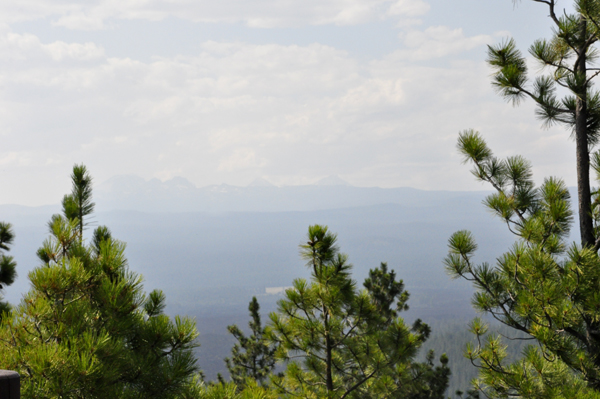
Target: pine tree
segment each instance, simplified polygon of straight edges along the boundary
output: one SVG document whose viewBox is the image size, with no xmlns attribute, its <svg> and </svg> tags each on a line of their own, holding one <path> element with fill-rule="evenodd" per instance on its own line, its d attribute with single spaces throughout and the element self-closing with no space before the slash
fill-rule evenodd
<svg viewBox="0 0 600 399">
<path fill-rule="evenodd" d="M 266 329 L 262 325 L 259 311 L 260 307 L 256 297 L 253 297 L 249 305 L 248 309 L 250 313 L 251 320 L 249 324 L 251 335 L 247 337 L 235 324 L 227 327 L 228 331 L 233 335 L 238 342 L 233 346 L 231 358 L 226 358 L 225 363 L 232 379 L 240 388 L 244 386 L 247 379 L 249 378 L 261 384 L 264 384 L 275 365 L 275 353 L 276 347 L 266 339 L 265 333 Z"/>
<path fill-rule="evenodd" d="M 498 259 L 495 267 L 486 263 L 476 264 L 473 259 L 477 246 L 472 234 L 467 231 L 456 232 L 449 240 L 449 253 L 445 261 L 449 273 L 454 277 L 461 277 L 473 282 L 477 290 L 473 302 L 476 309 L 487 313 L 497 320 L 529 336 L 538 345 L 529 347 L 519 361 L 512 363 L 506 361 L 506 349 L 499 336 L 483 337 L 488 327 L 477 318 L 470 327 L 478 343 L 467 348 L 468 357 L 480 368 L 480 377 L 476 387 L 490 397 L 516 396 L 530 398 L 600 398 L 600 293 L 600 260 L 595 250 L 589 246 L 567 245 L 567 240 L 573 219 L 567 187 L 560 179 L 546 178 L 540 187 L 534 186 L 530 162 L 517 155 L 503 160 L 496 159 L 479 133 L 467 130 L 459 136 L 459 148 L 466 160 L 474 164 L 473 173 L 478 179 L 490 183 L 497 191 L 485 199 L 484 204 L 503 221 L 518 239 L 511 249 Z"/>
<path fill-rule="evenodd" d="M 590 183 L 590 152 L 600 138 L 600 93 L 593 88 L 593 81 L 599 71 L 595 64 L 598 54 L 595 45 L 600 38 L 600 0 L 574 0 L 574 13 L 557 9 L 557 0 L 531 0 L 547 6 L 554 29 L 551 39 L 541 39 L 534 42 L 528 51 L 548 73 L 539 75 L 530 83 L 525 59 L 512 39 L 495 46 L 489 46 L 488 61 L 494 70 L 493 85 L 503 97 L 517 105 L 524 98 L 531 98 L 537 105 L 536 115 L 548 126 L 555 124 L 562 124 L 572 131 L 576 144 L 578 201 L 579 207 L 579 225 L 582 245 L 592 247 L 597 251 L 600 247 L 597 204 L 593 205 L 593 196 L 597 198 L 597 193 L 592 193 Z M 566 93 L 562 98 L 557 98 L 557 88 Z"/>
<path fill-rule="evenodd" d="M 84 166 L 75 165 L 73 175 L 73 191 L 63 203 L 63 215 L 54 215 L 49 224 L 50 236 L 37 253 L 43 264 L 29 273 L 32 288 L 25 296 L 21 303 L 0 325 L 0 367 L 17 371 L 21 376 L 23 398 L 175 398 L 187 390 L 197 370 L 192 352 L 197 334 L 194 321 L 176 316 L 174 323 L 164 313 L 165 295 L 157 289 L 146 296 L 143 292 L 140 277 L 129 270 L 124 253 L 125 244 L 113 238 L 108 228 L 100 227 L 94 230 L 90 244 L 86 245 L 82 237 L 87 217 L 92 210 L 90 178 Z"/>
<path fill-rule="evenodd" d="M 6 302 L 2 301 L 1 291 L 7 286 L 11 285 L 17 277 L 16 268 L 16 263 L 12 257 L 5 254 L 4 251 L 9 251 L 14 239 L 14 235 L 11 224 L 4 222 L 0 222 L 0 321 L 2 318 L 4 313 L 10 311 L 10 305 Z"/>
<path fill-rule="evenodd" d="M 412 363 L 410 366 L 410 371 L 412 378 L 411 384 L 399 385 L 395 397 L 398 398 L 423 399 L 444 399 L 446 390 L 448 389 L 449 379 L 451 372 L 448 366 L 448 357 L 444 354 L 439 357 L 440 365 L 435 365 L 434 361 L 435 355 L 435 351 L 431 350 L 427 353 L 425 362 L 421 363 Z"/>
<path fill-rule="evenodd" d="M 419 321 L 410 329 L 390 306 L 397 304 L 399 308 L 404 308 L 407 297 L 401 282 L 397 282 L 384 268 L 371 273 L 371 278 L 367 284 L 373 294 L 366 290 L 359 290 L 350 275 L 351 266 L 336 245 L 336 236 L 328 231 L 327 227 L 315 225 L 309 227 L 308 242 L 301 246 L 301 253 L 311 271 L 311 280 L 297 279 L 279 303 L 278 312 L 270 314 L 269 336 L 279 345 L 277 357 L 288 364 L 282 377 L 272 377 L 272 382 L 283 394 L 303 398 L 379 398 L 402 397 L 401 392 L 409 393 L 407 387 L 412 384 L 411 363 L 418 349 L 429 333 L 428 327 Z"/>
<path fill-rule="evenodd" d="M 600 298 L 598 291 L 600 280 L 600 261 L 597 253 L 600 248 L 600 191 L 591 189 L 590 168 L 600 173 L 600 153 L 593 151 L 600 138 L 600 94 L 593 86 L 594 77 L 598 76 L 596 43 L 600 37 L 600 0 L 574 0 L 572 13 L 558 9 L 556 0 L 531 0 L 547 6 L 554 30 L 552 37 L 535 41 L 528 51 L 547 73 L 538 75 L 531 83 L 525 59 L 512 39 L 488 48 L 488 62 L 494 70 L 493 84 L 500 94 L 515 104 L 528 97 L 537 104 L 536 114 L 546 125 L 559 124 L 571 130 L 575 139 L 578 199 L 578 225 L 582 245 L 570 245 L 566 242 L 573 220 L 568 189 L 559 178 L 546 178 L 539 188 L 534 186 L 530 162 L 517 155 L 503 160 L 496 159 L 481 136 L 475 131 L 464 131 L 459 138 L 459 149 L 467 161 L 474 164 L 473 173 L 477 179 L 490 183 L 497 193 L 486 198 L 485 203 L 508 227 L 518 238 L 513 247 L 498 259 L 495 266 L 473 263 L 473 257 L 477 247 L 473 236 L 467 231 L 456 232 L 450 239 L 446 265 L 451 275 L 472 281 L 477 289 L 473 302 L 476 308 L 486 312 L 499 321 L 529 336 L 537 344 L 525 351 L 522 359 L 513 363 L 506 362 L 506 350 L 499 337 L 482 338 L 487 328 L 479 319 L 475 320 L 470 327 L 479 341 L 468 349 L 468 355 L 481 370 L 477 387 L 492 397 L 518 396 L 535 398 L 600 397 Z"/>
</svg>

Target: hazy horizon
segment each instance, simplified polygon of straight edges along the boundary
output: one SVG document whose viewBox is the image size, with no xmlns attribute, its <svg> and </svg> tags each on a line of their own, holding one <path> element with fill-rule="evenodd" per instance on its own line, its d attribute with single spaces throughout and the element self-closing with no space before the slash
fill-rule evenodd
<svg viewBox="0 0 600 399">
<path fill-rule="evenodd" d="M 260 177 L 277 186 L 306 185 L 335 174 L 357 187 L 408 187 L 425 190 L 480 190 L 486 188 L 474 181 L 455 149 L 458 132 L 472 127 L 482 132 L 499 158 L 519 153 L 532 161 L 536 182 L 549 175 L 564 178 L 568 185 L 575 185 L 574 146 L 568 132 L 558 126 L 543 130 L 530 100 L 515 108 L 494 93 L 485 59 L 487 47 L 513 36 L 524 54 L 532 40 L 551 34 L 545 6 L 523 1 L 516 6 L 507 0 L 318 0 L 292 0 L 283 6 L 275 1 L 167 1 L 115 3 L 107 0 L 50 2 L 6 0 L 0 6 L 0 136 L 3 144 L 0 154 L 0 203 L 31 205 L 57 203 L 68 190 L 71 165 L 84 163 L 98 183 L 123 173 L 164 181 L 180 175 L 198 187 L 223 184 L 243 187 Z"/>
<path fill-rule="evenodd" d="M 94 182 L 94 188 L 95 194 L 100 193 L 100 200 L 96 201 L 102 208 L 102 195 L 110 191 L 109 183 L 125 178 L 145 183 L 158 183 L 164 187 L 168 187 L 169 183 L 182 181 L 196 189 L 200 190 L 218 187 L 227 187 L 243 189 L 279 189 L 322 186 L 320 187 L 331 187 L 342 186 L 359 189 L 363 188 L 368 189 L 394 190 L 401 189 L 406 189 L 429 192 L 481 193 L 491 192 L 490 188 L 482 184 L 478 187 L 474 187 L 469 190 L 451 189 L 423 189 L 405 186 L 390 187 L 372 186 L 362 186 L 350 184 L 337 175 L 326 176 L 317 180 L 303 184 L 289 185 L 277 185 L 264 178 L 257 178 L 244 185 L 236 185 L 224 183 L 198 186 L 182 176 L 175 176 L 162 180 L 158 178 L 154 177 L 146 179 L 138 175 L 132 174 L 122 174 L 113 176 L 101 182 Z M 60 197 L 53 202 L 31 205 L 12 202 L 0 203 L 0 207 L 4 205 L 9 206 L 13 205 L 31 208 L 37 208 L 55 206 L 60 204 Z M 325 181 L 330 178 L 338 178 L 346 184 L 330 184 Z M 264 182 L 268 184 L 256 184 Z"/>
</svg>

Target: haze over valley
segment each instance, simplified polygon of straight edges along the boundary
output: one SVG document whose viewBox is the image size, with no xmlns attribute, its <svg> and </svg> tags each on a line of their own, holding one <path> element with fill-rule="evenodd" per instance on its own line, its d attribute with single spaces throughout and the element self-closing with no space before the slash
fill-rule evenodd
<svg viewBox="0 0 600 399">
<path fill-rule="evenodd" d="M 253 295 L 258 297 L 264 319 L 282 296 L 266 293 L 268 287 L 288 287 L 296 277 L 308 278 L 308 272 L 298 254 L 298 247 L 305 239 L 307 227 L 312 224 L 324 224 L 338 234 L 340 247 L 354 266 L 353 277 L 360 285 L 371 269 L 386 261 L 404 282 L 410 294 L 409 311 L 401 315 L 408 320 L 419 318 L 435 326 L 462 320 L 462 326 L 475 315 L 470 303 L 473 290 L 467 282 L 451 279 L 446 275 L 442 261 L 447 252 L 447 240 L 455 230 L 470 229 L 479 243 L 478 260 L 491 262 L 514 241 L 502 222 L 487 212 L 481 203 L 487 192 L 427 191 L 405 188 L 388 189 L 355 187 L 345 184 L 286 187 L 264 186 L 217 186 L 198 188 L 182 178 L 161 182 L 128 176 L 115 178 L 97 186 L 95 199 L 98 209 L 93 218 L 94 225 L 108 225 L 116 238 L 128 243 L 126 252 L 131 270 L 143 274 L 146 291 L 157 288 L 165 292 L 167 300 L 166 312 L 171 315 L 188 315 L 196 318 L 202 346 L 197 350 L 202 368 L 211 379 L 226 371 L 222 359 L 229 354 L 233 339 L 225 330 L 230 323 L 246 326 L 248 319 L 247 305 Z M 6 292 L 6 298 L 15 304 L 28 288 L 27 272 L 40 263 L 34 254 L 47 235 L 47 222 L 52 214 L 59 211 L 59 206 L 29 207 L 0 204 L 0 211 L 14 226 L 17 238 L 12 252 L 18 263 L 19 278 Z"/>
</svg>

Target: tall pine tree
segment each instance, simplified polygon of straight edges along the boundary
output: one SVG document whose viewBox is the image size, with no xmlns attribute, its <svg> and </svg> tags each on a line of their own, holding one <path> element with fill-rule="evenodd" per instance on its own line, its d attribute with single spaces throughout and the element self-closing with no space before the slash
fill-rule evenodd
<svg viewBox="0 0 600 399">
<path fill-rule="evenodd" d="M 468 348 L 467 354 L 481 371 L 476 387 L 490 397 L 517 396 L 531 398 L 600 398 L 600 335 L 598 331 L 600 316 L 600 260 L 595 250 L 588 246 L 568 245 L 566 241 L 573 218 L 570 206 L 570 195 L 564 183 L 557 178 L 547 178 L 540 187 L 535 187 L 529 162 L 520 156 L 510 157 L 504 160 L 496 159 L 479 133 L 467 130 L 460 135 L 458 147 L 467 160 L 474 164 L 473 173 L 479 179 L 492 185 L 497 191 L 486 198 L 485 205 L 499 217 L 518 238 L 510 250 L 498 258 L 495 266 L 473 262 L 477 244 L 469 231 L 457 231 L 449 240 L 449 253 L 445 261 L 447 269 L 453 277 L 461 277 L 473 282 L 477 290 L 473 300 L 474 308 L 487 313 L 497 320 L 529 336 L 537 344 L 528 348 L 521 360 L 512 363 L 508 362 L 505 348 L 499 336 L 483 337 L 488 327 L 478 319 L 474 320 L 470 328 L 477 338 L 477 344 Z"/>
<path fill-rule="evenodd" d="M 311 272 L 311 282 L 298 278 L 279 303 L 279 311 L 271 314 L 270 336 L 279 346 L 277 356 L 288 365 L 283 376 L 273 377 L 272 382 L 283 394 L 301 398 L 381 398 L 422 397 L 443 398 L 443 396 L 418 396 L 426 392 L 431 393 L 432 385 L 417 387 L 411 365 L 419 347 L 429 334 L 429 328 L 418 320 L 411 329 L 395 312 L 405 307 L 407 296 L 401 283 L 383 267 L 379 271 L 372 272 L 367 284 L 368 290 L 359 290 L 350 275 L 351 268 L 346 255 L 340 253 L 336 243 L 336 236 L 323 226 L 315 225 L 309 227 L 307 244 L 301 246 L 301 253 Z"/>
<path fill-rule="evenodd" d="M 559 9 L 556 0 L 531 0 L 546 6 L 553 28 L 552 38 L 536 40 L 528 50 L 541 67 L 541 73 L 532 80 L 525 59 L 513 39 L 488 48 L 488 62 L 494 71 L 493 84 L 500 94 L 515 104 L 524 99 L 533 100 L 537 106 L 536 115 L 545 125 L 560 124 L 571 130 L 576 146 L 578 222 L 581 245 L 568 244 L 567 239 L 573 220 L 568 189 L 560 179 L 548 178 L 537 188 L 533 183 L 531 165 L 523 157 L 515 156 L 502 160 L 495 158 L 479 133 L 465 130 L 459 137 L 459 149 L 467 162 L 473 163 L 475 178 L 489 183 L 497 191 L 484 202 L 508 227 L 518 240 L 494 265 L 474 263 L 473 258 L 477 246 L 473 236 L 467 231 L 456 232 L 450 239 L 446 265 L 452 275 L 472 281 L 478 290 L 473 300 L 475 307 L 530 337 L 537 345 L 529 348 L 519 362 L 509 363 L 500 337 L 482 339 L 487 327 L 477 319 L 471 327 L 479 342 L 469 349 L 468 355 L 481 370 L 478 387 L 492 397 L 518 396 L 535 398 L 600 397 L 600 297 L 597 292 L 600 281 L 600 261 L 597 253 L 600 248 L 600 192 L 591 188 L 590 169 L 600 172 L 600 153 L 593 151 L 600 138 L 600 94 L 593 84 L 598 75 L 596 42 L 600 39 L 600 0 L 574 0 L 572 10 Z"/>
<path fill-rule="evenodd" d="M 113 238 L 107 227 L 96 228 L 88 245 L 83 239 L 82 233 L 93 207 L 91 195 L 91 178 L 84 167 L 75 165 L 73 173 L 73 190 L 63 203 L 63 214 L 53 216 L 49 224 L 50 236 L 37 253 L 43 264 L 28 274 L 32 287 L 20 304 L 0 325 L 0 368 L 15 370 L 20 373 L 22 380 L 22 394 L 24 398 L 175 398 L 186 392 L 197 370 L 192 352 L 197 334 L 193 320 L 177 317 L 173 323 L 163 312 L 165 297 L 159 290 L 144 295 L 140 277 L 129 270 L 125 256 L 125 244 Z"/>
<path fill-rule="evenodd" d="M 547 8 L 554 32 L 551 38 L 536 40 L 528 50 L 543 71 L 531 81 L 524 56 L 517 48 L 515 41 L 511 39 L 496 46 L 490 46 L 488 52 L 488 63 L 494 69 L 493 85 L 502 96 L 515 104 L 526 98 L 533 100 L 537 106 L 536 115 L 547 126 L 558 124 L 565 126 L 572 132 L 576 145 L 576 154 L 579 228 L 582 246 L 593 247 L 597 251 L 600 247 L 597 212 L 593 211 L 593 202 L 590 175 L 590 154 L 600 138 L 600 94 L 592 85 L 599 71 L 595 63 L 598 55 L 595 45 L 600 38 L 600 0 L 573 0 L 573 12 L 558 8 L 557 0 L 530 0 L 535 2 L 544 4 Z M 558 98 L 557 89 L 564 95 Z"/>
</svg>

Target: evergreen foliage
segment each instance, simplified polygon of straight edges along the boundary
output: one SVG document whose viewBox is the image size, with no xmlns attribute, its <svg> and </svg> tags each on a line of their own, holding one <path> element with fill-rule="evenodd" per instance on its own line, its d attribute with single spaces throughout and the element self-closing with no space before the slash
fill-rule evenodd
<svg viewBox="0 0 600 399">
<path fill-rule="evenodd" d="M 87 168 L 83 165 L 75 165 L 71 176 L 72 184 L 72 193 L 64 196 L 62 202 L 64 216 L 70 220 L 78 220 L 77 226 L 80 237 L 80 241 L 83 237 L 84 228 L 90 223 L 83 222 L 85 218 L 93 213 L 95 205 L 92 201 L 92 178 L 87 171 Z"/>
<path fill-rule="evenodd" d="M 11 224 L 4 222 L 0 222 L 0 320 L 2 320 L 4 313 L 10 311 L 10 305 L 6 302 L 2 301 L 3 296 L 1 295 L 1 291 L 7 286 L 11 285 L 17 277 L 16 264 L 12 256 L 5 255 L 5 251 L 9 251 L 14 239 L 14 235 Z"/>
<path fill-rule="evenodd" d="M 426 361 L 422 363 L 414 362 L 410 364 L 410 371 L 412 375 L 412 383 L 404 387 L 401 384 L 396 394 L 391 397 L 399 398 L 424 399 L 442 399 L 448 387 L 450 372 L 448 365 L 449 358 L 444 353 L 440 358 L 440 365 L 435 366 L 434 362 L 435 352 L 431 349 L 426 356 Z"/>
<path fill-rule="evenodd" d="M 593 81 L 600 71 L 594 64 L 598 55 L 596 43 L 600 37 L 600 0 L 574 0 L 572 12 L 558 12 L 556 0 L 532 0 L 546 5 L 554 30 L 552 38 L 535 41 L 528 51 L 547 72 L 530 81 L 525 59 L 512 39 L 488 48 L 488 62 L 494 70 L 493 84 L 501 95 L 516 104 L 527 97 L 537 104 L 536 116 L 547 125 L 560 124 L 572 131 L 576 146 L 578 217 L 581 245 L 566 243 L 573 220 L 568 189 L 560 179 L 548 178 L 538 187 L 534 186 L 530 163 L 520 156 L 497 160 L 478 132 L 467 131 L 460 134 L 458 146 L 466 161 L 474 164 L 473 173 L 477 179 L 491 184 L 497 192 L 486 199 L 485 205 L 504 222 L 517 238 L 516 243 L 492 266 L 486 263 L 477 264 L 472 260 L 478 245 L 469 231 L 459 231 L 450 238 L 446 266 L 451 275 L 472 281 L 477 290 L 472 302 L 475 307 L 516 330 L 525 334 L 535 343 L 523 351 L 523 357 L 517 361 L 507 361 L 505 346 L 498 336 L 482 337 L 488 327 L 477 318 L 470 326 L 478 341 L 467 348 L 467 355 L 480 369 L 480 377 L 474 386 L 491 397 L 564 398 L 600 398 L 600 296 L 598 290 L 600 282 L 600 191 L 591 189 L 590 168 L 600 172 L 600 153 L 592 151 L 600 139 L 600 94 L 593 86 Z"/>
<path fill-rule="evenodd" d="M 426 361 L 426 355 L 430 349 L 440 353 L 445 352 L 449 359 L 448 366 L 452 372 L 449 381 L 447 395 L 453 394 L 457 391 L 462 391 L 463 398 L 467 398 L 467 392 L 472 388 L 471 383 L 473 379 L 477 378 L 479 370 L 471 364 L 471 360 L 464 356 L 466 345 L 470 341 L 474 346 L 477 342 L 477 338 L 466 329 L 470 321 L 465 319 L 444 320 L 438 319 L 431 322 L 432 333 L 421 349 L 417 359 L 422 362 Z M 522 351 L 533 341 L 522 338 L 529 338 L 525 333 L 515 333 L 515 330 L 503 324 L 495 322 L 490 322 L 488 333 L 480 338 L 485 340 L 488 335 L 509 337 L 513 339 L 503 341 L 506 346 L 507 357 L 504 361 L 513 362 L 520 358 Z"/>
<path fill-rule="evenodd" d="M 478 132 L 467 131 L 460 134 L 458 146 L 465 159 L 474 164 L 473 173 L 478 179 L 489 183 L 497 190 L 483 202 L 517 237 L 517 241 L 512 248 L 498 259 L 495 268 L 486 263 L 477 264 L 472 260 L 477 247 L 471 232 L 465 231 L 454 232 L 449 241 L 449 253 L 445 261 L 448 272 L 454 277 L 461 277 L 473 282 L 477 290 L 472 302 L 476 309 L 487 313 L 499 321 L 527 335 L 538 344 L 524 349 L 523 358 L 515 362 L 507 362 L 505 347 L 498 336 L 483 337 L 488 327 L 477 318 L 469 328 L 477 336 L 477 344 L 468 346 L 467 355 L 481 370 L 477 387 L 491 397 L 520 396 L 530 398 L 600 398 L 600 337 L 597 333 L 600 319 L 600 296 L 597 291 L 600 281 L 600 260 L 594 248 L 566 244 L 572 220 L 569 192 L 563 182 L 555 178 L 546 178 L 540 187 L 534 187 L 530 163 L 521 157 L 510 157 L 505 160 L 496 159 Z"/>
<path fill-rule="evenodd" d="M 199 380 L 196 380 L 195 384 L 190 386 L 187 392 L 181 396 L 181 399 L 280 399 L 281 397 L 273 390 L 268 387 L 263 386 L 259 384 L 254 380 L 249 378 L 242 384 L 243 388 L 233 382 L 213 384 L 205 384 Z"/>
<path fill-rule="evenodd" d="M 93 209 L 91 198 L 91 180 L 84 166 L 75 166 L 73 173 L 73 192 L 63 200 L 63 215 L 54 215 L 49 224 L 50 236 L 37 253 L 43 264 L 28 274 L 32 287 L 20 304 L 0 325 L 0 368 L 16 370 L 21 376 L 23 398 L 178 398 L 188 391 L 197 370 L 192 354 L 197 334 L 194 321 L 177 317 L 172 321 L 163 312 L 165 298 L 161 291 L 154 291 L 146 296 L 143 291 L 140 277 L 129 270 L 125 256 L 125 244 L 113 238 L 108 228 L 100 227 L 95 230 L 90 244 L 86 245 L 82 237 L 85 219 Z"/>
<path fill-rule="evenodd" d="M 449 358 L 444 353 L 440 358 L 440 365 L 434 365 L 435 350 L 429 350 L 425 357 L 425 361 L 421 363 L 413 361 L 408 365 L 407 370 L 410 375 L 410 382 L 408 383 L 398 376 L 395 381 L 399 389 L 389 397 L 399 398 L 429 399 L 442 398 L 449 385 L 450 369 L 448 365 Z M 396 281 L 396 275 L 394 270 L 388 271 L 388 263 L 382 262 L 379 268 L 370 270 L 369 275 L 363 284 L 375 306 L 375 310 L 381 318 L 380 328 L 389 328 L 392 322 L 398 318 L 398 313 L 409 309 L 408 303 L 409 293 L 404 290 L 403 280 Z M 430 338 L 431 328 L 418 319 L 412 329 L 421 331 L 425 339 Z"/>
<path fill-rule="evenodd" d="M 572 131 L 576 144 L 578 200 L 579 208 L 579 225 L 582 245 L 599 249 L 600 245 L 598 230 L 597 205 L 593 202 L 590 184 L 590 152 L 600 139 L 600 93 L 593 88 L 593 80 L 600 73 L 595 64 L 598 58 L 598 51 L 595 45 L 600 38 L 600 0 L 573 0 L 573 12 L 569 13 L 557 9 L 557 0 L 533 0 L 531 1 L 546 4 L 554 29 L 552 38 L 536 40 L 529 48 L 529 53 L 547 73 L 538 75 L 531 81 L 525 59 L 512 38 L 488 49 L 488 63 L 494 70 L 493 85 L 503 97 L 515 104 L 526 98 L 532 99 L 537 105 L 536 115 L 547 126 L 560 123 Z M 556 89 L 566 94 L 559 99 Z"/>
<path fill-rule="evenodd" d="M 288 364 L 284 374 L 272 378 L 273 385 L 284 395 L 303 398 L 442 398 L 448 382 L 447 360 L 442 356 L 442 366 L 437 370 L 433 370 L 432 355 L 428 358 L 430 364 L 420 366 L 412 364 L 418 349 L 430 333 L 429 328 L 418 320 L 411 329 L 395 313 L 404 307 L 408 296 L 403 289 L 403 283 L 395 281 L 395 275 L 383 264 L 379 270 L 371 272 L 366 284 L 369 290 L 359 290 L 350 275 L 351 266 L 336 245 L 336 236 L 323 226 L 315 225 L 309 227 L 308 242 L 301 246 L 301 253 L 311 271 L 311 280 L 297 279 L 279 303 L 279 311 L 271 314 L 270 338 L 279 345 L 277 357 Z M 435 378 L 439 385 L 429 380 Z"/>
<path fill-rule="evenodd" d="M 387 263 L 382 262 L 379 269 L 371 269 L 368 277 L 363 284 L 369 293 L 375 305 L 376 309 L 389 323 L 398 316 L 398 311 L 408 310 L 408 306 L 407 302 L 409 298 L 409 293 L 404 290 L 403 280 L 395 281 L 396 276 L 394 270 L 388 271 Z"/>
<path fill-rule="evenodd" d="M 252 379 L 260 384 L 264 384 L 275 366 L 275 355 L 276 347 L 265 338 L 266 328 L 262 327 L 259 311 L 260 307 L 256 297 L 253 297 L 248 307 L 251 318 L 249 324 L 251 335 L 247 337 L 236 325 L 228 326 L 228 330 L 235 338 L 238 342 L 233 346 L 231 358 L 226 358 L 225 361 L 227 368 L 234 383 L 240 387 L 244 386 L 248 378 Z"/>
</svg>

